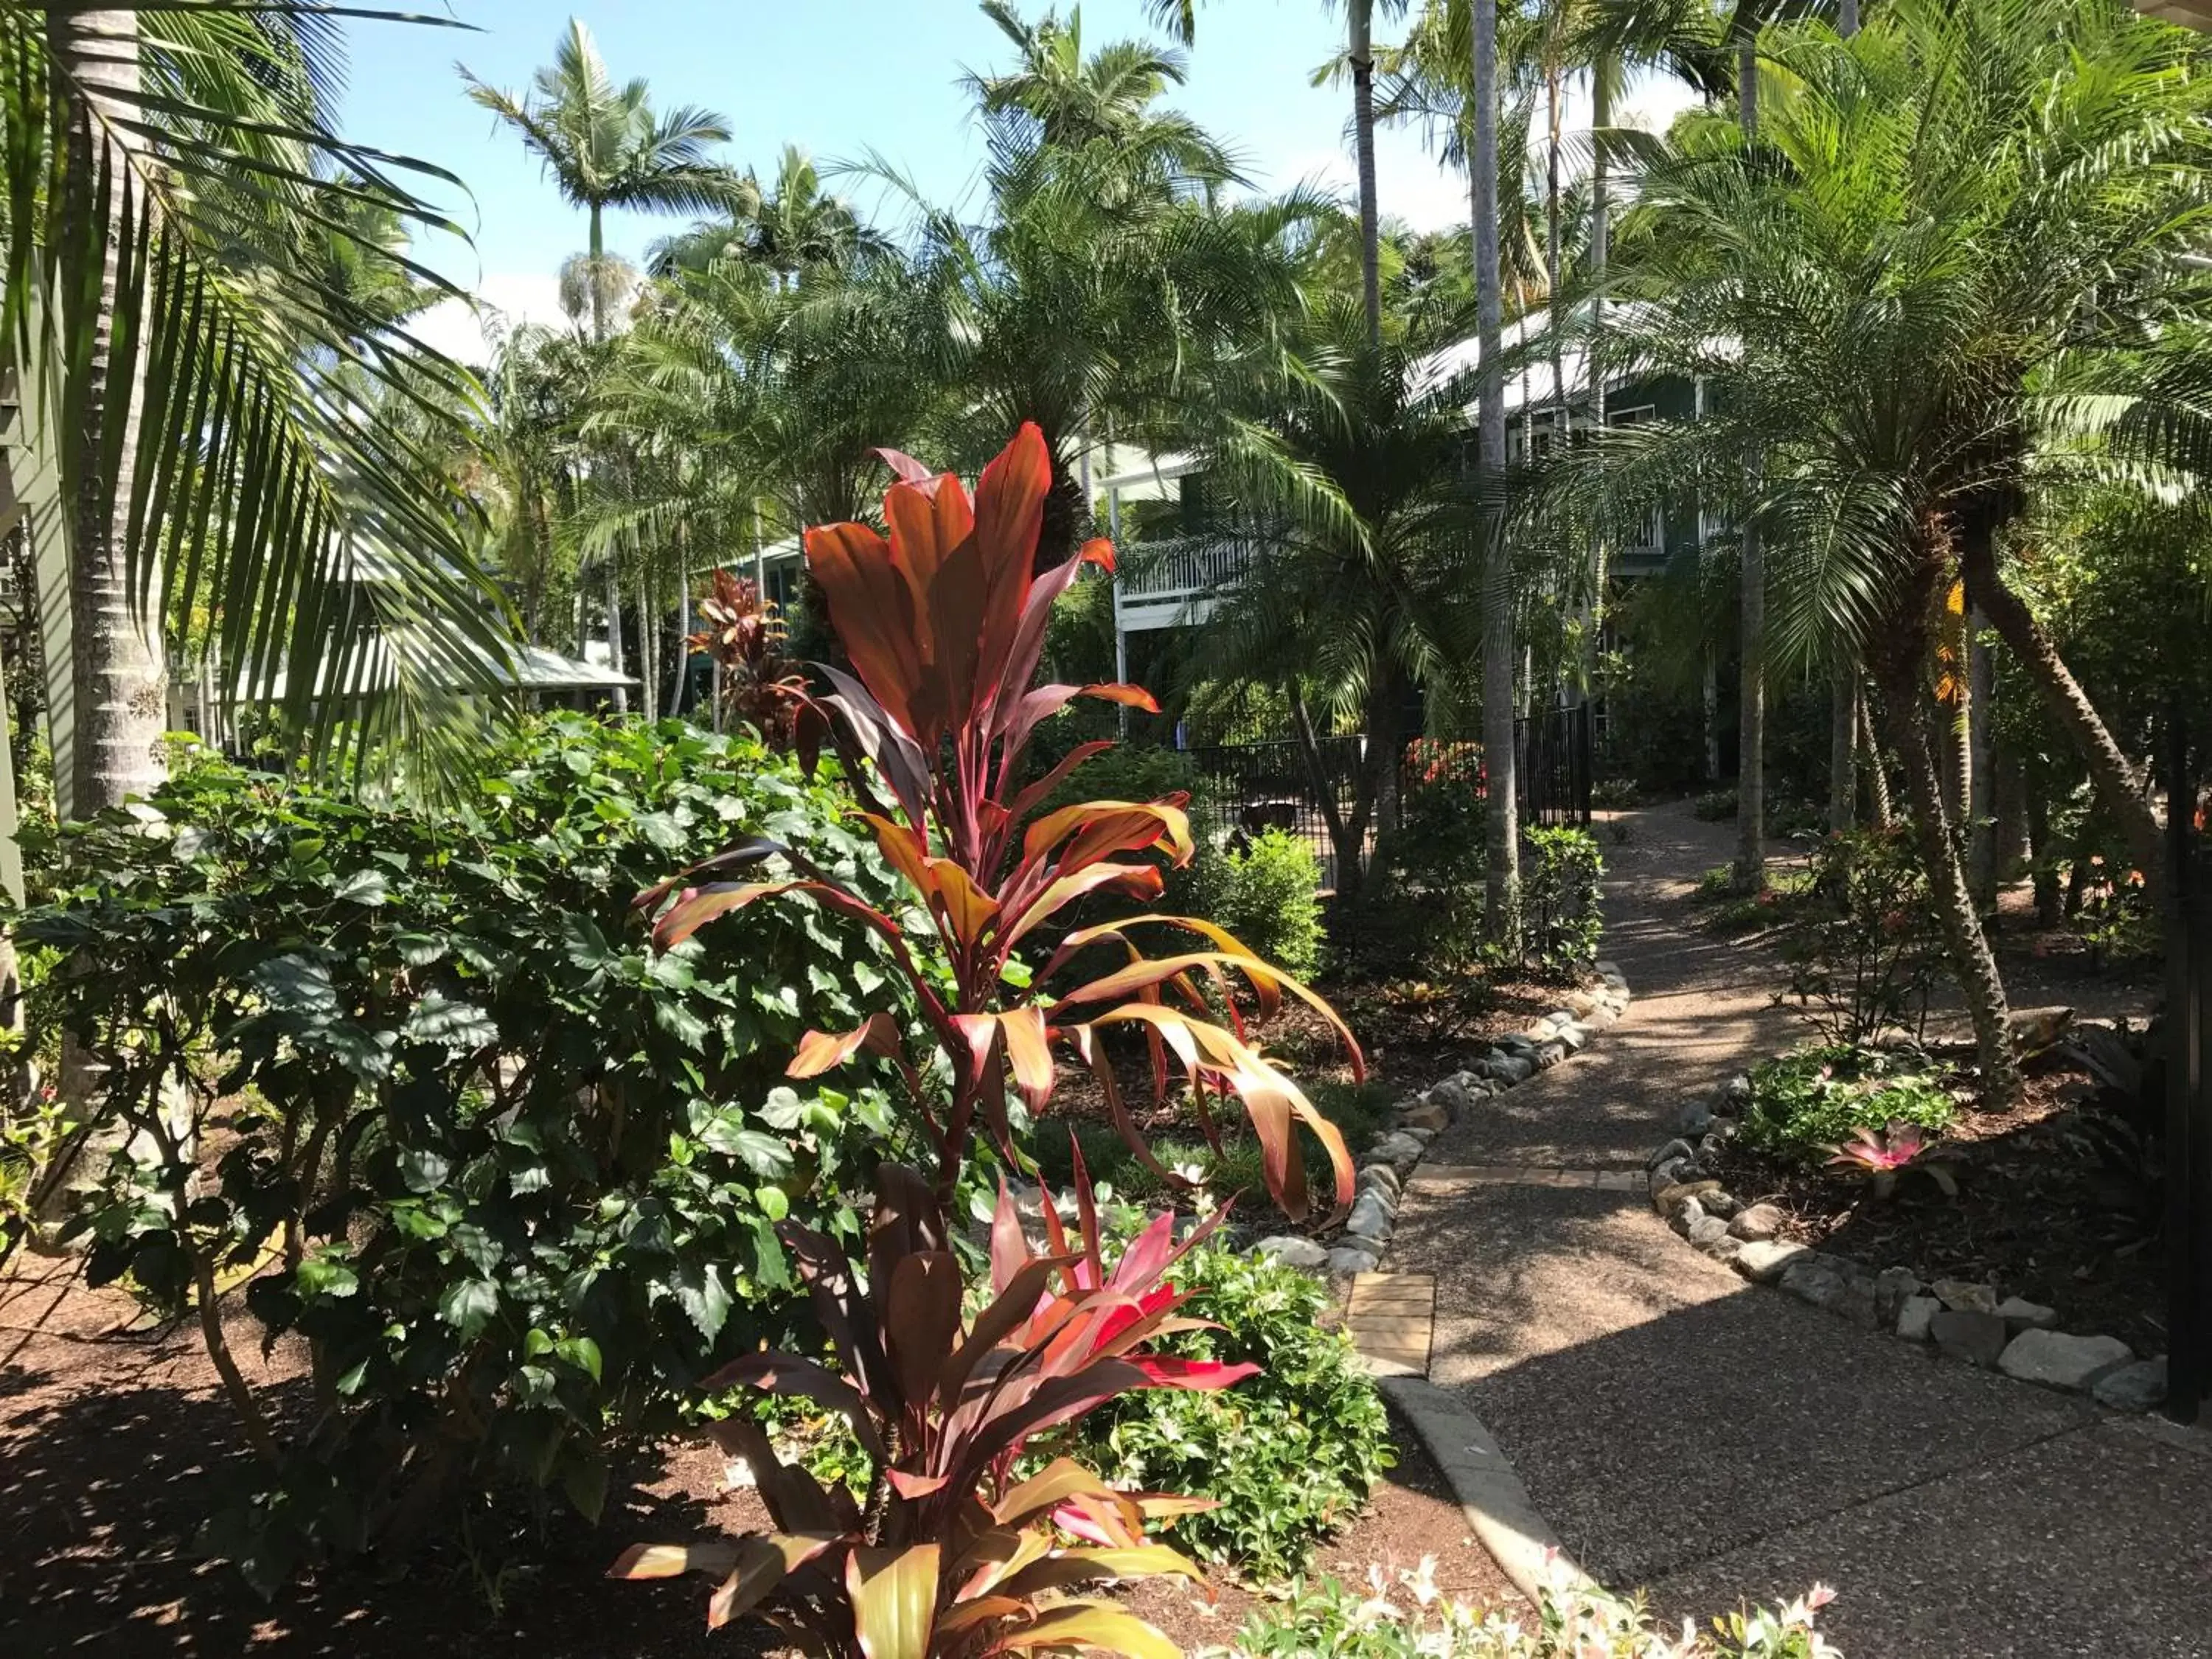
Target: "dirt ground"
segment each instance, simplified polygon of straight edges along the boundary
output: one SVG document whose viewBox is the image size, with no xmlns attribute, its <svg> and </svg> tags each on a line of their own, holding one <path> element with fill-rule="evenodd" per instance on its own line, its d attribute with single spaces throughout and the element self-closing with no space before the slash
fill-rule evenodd
<svg viewBox="0 0 2212 1659">
<path fill-rule="evenodd" d="M 201 1557 L 195 1532 L 246 1471 L 247 1453 L 193 1331 L 138 1332 L 129 1298 L 74 1284 L 70 1264 L 27 1259 L 0 1286 L 0 1654 L 14 1659 L 87 1651 L 110 1659 L 347 1655 L 347 1659 L 459 1659 L 460 1655 L 571 1659 L 712 1654 L 738 1659 L 775 1652 L 771 1633 L 758 1625 L 708 1634 L 705 1580 L 636 1585 L 606 1580 L 605 1566 L 630 1541 L 683 1541 L 763 1523 L 751 1492 L 726 1490 L 721 1460 L 709 1447 L 676 1445 L 619 1483 L 596 1530 L 568 1513 L 434 1547 L 403 1569 L 327 1571 L 262 1601 L 228 1565 Z M 1472 1538 L 1431 1461 L 1401 1437 L 1401 1462 L 1364 1517 L 1319 1553 L 1316 1569 L 1362 1580 L 1370 1563 L 1391 1571 L 1435 1553 L 1440 1583 L 1479 1600 L 1510 1595 L 1492 1562 Z M 1230 1640 L 1252 1601 L 1249 1592 L 1224 1584 L 1215 1606 L 1162 1590 L 1138 1590 L 1139 1605 L 1194 1647 Z M 297 1364 L 282 1350 L 250 1379 L 281 1403 Z M 252 1330 L 240 1327 L 232 1342 L 246 1364 L 258 1356 Z"/>
</svg>

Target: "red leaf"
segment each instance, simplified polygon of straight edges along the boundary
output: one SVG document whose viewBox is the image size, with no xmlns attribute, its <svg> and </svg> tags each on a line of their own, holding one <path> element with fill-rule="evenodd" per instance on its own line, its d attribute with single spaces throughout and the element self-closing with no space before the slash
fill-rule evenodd
<svg viewBox="0 0 2212 1659">
<path fill-rule="evenodd" d="M 897 1053 L 899 1032 L 890 1013 L 879 1011 L 860 1027 L 849 1032 L 834 1035 L 811 1030 L 805 1033 L 785 1075 L 801 1079 L 820 1075 L 837 1066 L 864 1048 L 877 1054 L 888 1056 Z"/>
<path fill-rule="evenodd" d="M 975 497 L 975 536 L 982 567 L 983 600 L 978 630 L 981 661 L 997 681 L 991 690 L 1002 704 L 1025 690 L 1034 666 L 1015 676 L 1008 672 L 1032 587 L 1032 573 L 1045 500 L 1053 481 L 1051 458 L 1041 431 L 1034 422 L 1024 422 L 1009 446 L 984 469 Z"/>
<path fill-rule="evenodd" d="M 905 578 L 893 564 L 890 543 L 866 526 L 848 523 L 810 529 L 805 538 L 809 568 L 823 592 L 836 633 L 869 691 L 895 722 L 918 739 L 927 740 L 913 721 L 912 705 L 921 679 L 921 618 L 915 614 L 912 593 Z"/>
<path fill-rule="evenodd" d="M 1260 1371 L 1261 1366 L 1249 1362 L 1232 1363 L 1196 1360 L 1156 1355 L 1129 1356 L 1126 1361 L 1146 1376 L 1148 1386 L 1191 1391 L 1209 1392 L 1226 1389 Z"/>
</svg>

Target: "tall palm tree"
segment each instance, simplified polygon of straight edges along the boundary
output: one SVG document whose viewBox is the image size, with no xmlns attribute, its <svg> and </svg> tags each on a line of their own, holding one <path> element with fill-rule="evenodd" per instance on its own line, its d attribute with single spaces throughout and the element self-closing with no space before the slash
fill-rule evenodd
<svg viewBox="0 0 2212 1659">
<path fill-rule="evenodd" d="M 1640 178 L 1628 341 L 1646 363 L 1706 375 L 1722 392 L 1711 417 L 1613 446 L 1609 489 L 1707 477 L 1763 457 L 1757 487 L 1775 561 L 1773 638 L 1778 654 L 1810 662 L 1838 632 L 1873 669 L 1886 735 L 1904 762 L 1923 860 L 1996 1097 L 2016 1086 L 2001 986 L 1963 877 L 1955 817 L 1930 739 L 1930 660 L 1958 576 L 2081 744 L 2102 798 L 2133 836 L 2147 875 L 2157 870 L 2156 834 L 2135 768 L 2006 575 L 2006 530 L 2051 479 L 2101 470 L 2140 482 L 2148 462 L 2162 488 L 2212 459 L 2193 401 L 2212 378 L 2201 331 L 2173 321 L 2201 314 L 2206 281 L 2189 259 L 2208 159 L 2202 43 L 2097 0 L 1990 0 L 1970 8 L 1893 0 L 1847 42 L 1824 30 L 1784 30 L 1766 39 L 1778 94 L 1762 112 L 1759 148 L 1697 124 Z"/>
<path fill-rule="evenodd" d="M 1209 671 L 1289 688 L 1310 768 L 1322 775 L 1311 698 L 1321 699 L 1321 716 L 1366 734 L 1349 811 L 1340 810 L 1333 786 L 1318 791 L 1335 856 L 1338 893 L 1357 895 L 1369 872 L 1369 838 L 1395 781 L 1405 737 L 1403 714 L 1419 688 L 1440 716 L 1468 700 L 1462 665 L 1473 656 L 1475 610 L 1471 579 L 1474 494 L 1463 477 L 1469 387 L 1465 377 L 1437 375 L 1432 354 L 1464 337 L 1466 316 L 1450 304 L 1420 305 L 1392 319 L 1381 347 L 1370 342 L 1363 308 L 1347 296 L 1322 301 L 1291 340 L 1287 362 L 1218 382 L 1230 415 L 1203 447 L 1213 526 L 1185 543 L 1248 557 L 1266 579 L 1236 581 L 1219 593 L 1205 635 Z"/>
<path fill-rule="evenodd" d="M 1471 0 L 1471 55 L 1473 231 L 1478 301 L 1479 426 L 1476 455 L 1483 509 L 1482 697 L 1485 762 L 1487 782 L 1486 925 L 1492 945 L 1502 951 L 1517 950 L 1520 939 L 1517 748 L 1515 725 L 1516 647 L 1510 550 L 1504 532 L 1500 491 L 1505 447 L 1498 233 L 1497 130 L 1498 78 L 1496 0 Z"/>
<path fill-rule="evenodd" d="M 711 147 L 729 139 L 722 117 L 692 106 L 657 112 L 641 77 L 617 86 L 586 25 L 573 17 L 550 65 L 537 70 L 530 94 L 520 96 L 490 87 L 460 66 L 471 98 L 520 135 L 526 149 L 537 155 L 566 200 L 588 214 L 587 278 L 594 334 L 605 336 L 613 286 L 605 247 L 603 216 L 609 207 L 660 213 L 708 213 L 746 204 L 741 176 L 708 158 Z"/>
<path fill-rule="evenodd" d="M 882 236 L 864 222 L 848 200 L 825 190 L 819 168 L 803 148 L 788 144 L 782 149 L 773 184 L 764 188 L 749 169 L 739 186 L 740 200 L 751 204 L 722 217 L 700 222 L 685 231 L 656 242 L 648 252 L 647 270 L 653 276 L 666 276 L 680 270 L 702 271 L 719 259 L 738 259 L 769 272 L 780 284 L 791 285 L 808 269 L 847 265 L 884 254 L 888 246 Z"/>
<path fill-rule="evenodd" d="M 349 146 L 331 129 L 321 95 L 341 79 L 339 40 L 319 8 L 210 3 L 189 8 L 13 7 L 0 15 L 0 119 L 8 177 L 51 185 L 14 193 L 4 210 L 5 291 L 0 297 L 0 370 L 21 403 L 6 468 L 42 572 L 50 672 L 49 716 L 64 810 L 82 814 L 110 805 L 158 780 L 168 617 L 200 615 L 227 687 L 268 697 L 327 756 L 359 757 L 401 730 L 417 767 L 452 759 L 456 690 L 479 687 L 507 646 L 503 612 L 466 555 L 464 510 L 428 429 L 452 424 L 476 396 L 469 377 L 410 338 L 374 270 L 422 277 L 389 234 L 392 216 L 413 226 L 447 223 L 394 181 L 406 171 L 429 172 Z"/>
</svg>

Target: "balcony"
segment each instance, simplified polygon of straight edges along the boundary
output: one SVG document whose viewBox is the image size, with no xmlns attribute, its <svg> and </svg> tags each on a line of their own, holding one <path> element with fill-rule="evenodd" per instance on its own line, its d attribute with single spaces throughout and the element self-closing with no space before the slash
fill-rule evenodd
<svg viewBox="0 0 2212 1659">
<path fill-rule="evenodd" d="M 2200 30 L 2212 31 L 2212 0 L 2134 0 L 2135 8 L 2144 15 Z"/>
<path fill-rule="evenodd" d="M 1251 562 L 1251 549 L 1237 544 L 1215 544 L 1193 550 L 1148 549 L 1140 544 L 1129 550 L 1124 568 L 1117 577 L 1115 609 L 1117 629 L 1129 633 L 1200 624 L 1211 617 L 1216 593 L 1241 581 Z"/>
</svg>

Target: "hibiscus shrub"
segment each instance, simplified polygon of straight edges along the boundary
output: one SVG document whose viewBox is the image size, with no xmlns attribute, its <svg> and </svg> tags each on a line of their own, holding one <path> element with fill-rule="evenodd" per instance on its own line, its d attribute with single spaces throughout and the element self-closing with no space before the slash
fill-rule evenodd
<svg viewBox="0 0 2212 1659">
<path fill-rule="evenodd" d="M 1349 1206 L 1354 1172 L 1340 1133 L 1243 1035 L 1231 977 L 1270 1007 L 1286 992 L 1308 1000 L 1359 1054 L 1328 1006 L 1211 922 L 1148 912 L 1066 931 L 1033 969 L 1023 950 L 1087 895 L 1158 900 L 1165 883 L 1152 853 L 1181 866 L 1194 850 L 1184 797 L 1083 802 L 1036 811 L 1103 742 L 1079 744 L 1037 776 L 1023 762 L 1037 726 L 1080 696 L 1152 708 L 1146 694 L 1122 685 L 1033 687 L 1054 604 L 1086 562 L 1110 564 L 1111 547 L 1095 542 L 1040 576 L 1034 570 L 1051 466 L 1042 434 L 1028 425 L 983 473 L 976 494 L 898 455 L 884 515 L 890 536 L 851 523 L 808 532 L 808 565 L 854 672 L 825 667 L 833 691 L 818 699 L 868 809 L 866 820 L 912 902 L 896 915 L 785 841 L 757 836 L 641 896 L 663 946 L 678 948 L 707 922 L 742 911 L 736 932 L 803 897 L 853 922 L 891 951 L 921 1013 L 917 1041 L 886 1018 L 805 1035 L 788 1068 L 799 1079 L 849 1068 L 896 1082 L 931 1154 L 928 1170 L 884 1170 L 865 1261 L 798 1229 L 786 1229 L 839 1369 L 789 1352 L 742 1360 L 713 1382 L 802 1396 L 846 1416 L 876 1470 L 860 1502 L 778 1462 L 745 1411 L 732 1412 L 715 1430 L 755 1465 L 776 1530 L 717 1545 L 634 1549 L 615 1570 L 636 1577 L 701 1568 L 720 1577 L 710 1622 L 757 1607 L 814 1652 L 842 1659 L 949 1659 L 994 1652 L 1174 1654 L 1165 1637 L 1113 1603 L 1066 1595 L 1074 1584 L 1197 1570 L 1141 1533 L 1146 1520 L 1193 1505 L 1162 1496 L 1123 1494 L 1069 1461 L 1017 1478 L 1029 1441 L 1136 1390 L 1218 1390 L 1249 1367 L 1167 1353 L 1152 1345 L 1193 1327 L 1167 1275 L 1179 1256 L 1164 1217 L 1108 1266 L 1089 1182 L 1078 1167 L 1079 1238 L 1072 1243 L 1047 1205 L 1045 1254 L 1034 1255 L 1003 1188 L 989 1231 L 990 1291 L 969 1314 L 948 1217 L 981 1138 L 1010 1164 L 1030 1167 L 1024 1128 L 1048 1111 L 1061 1053 L 1090 1067 L 1131 1152 L 1170 1179 L 1139 1132 L 1103 1048 L 1109 1031 L 1133 1032 L 1150 1046 L 1155 1096 L 1177 1075 L 1199 1110 L 1235 1097 L 1252 1123 L 1270 1193 L 1293 1216 L 1310 1206 L 1301 1124 L 1328 1150 L 1334 1210 Z M 940 983 L 910 953 L 932 939 L 950 969 Z"/>
<path fill-rule="evenodd" d="M 888 878 L 831 779 L 811 784 L 747 735 L 718 738 L 678 722 L 609 726 L 566 714 L 532 725 L 491 757 L 477 794 L 449 815 L 362 805 L 310 786 L 199 760 L 138 806 L 61 832 L 56 895 L 19 922 L 21 936 L 63 952 L 47 1000 L 104 1072 L 109 1099 L 131 1138 L 78 1217 L 93 1282 L 127 1281 L 164 1316 L 216 1308 L 236 1281 L 265 1341 L 304 1337 L 314 1404 L 290 1433 L 234 1372 L 229 1393 L 262 1456 L 251 1500 L 214 1540 L 264 1586 L 302 1558 L 419 1534 L 458 1498 L 518 1478 L 597 1510 L 614 1446 L 673 1428 L 696 1381 L 787 1329 L 798 1281 L 775 1223 L 798 1217 L 831 1237 L 860 1237 L 851 1202 L 907 1124 L 879 1088 L 792 1083 L 782 1075 L 791 1046 L 812 1024 L 908 1018 L 912 993 L 883 945 L 805 904 L 780 909 L 745 933 L 655 951 L 627 913 L 630 896 L 674 859 L 706 854 L 735 830 L 773 834 L 854 891 L 890 896 Z M 204 1320 L 219 1369 L 229 1370 L 220 1319 Z"/>
</svg>

